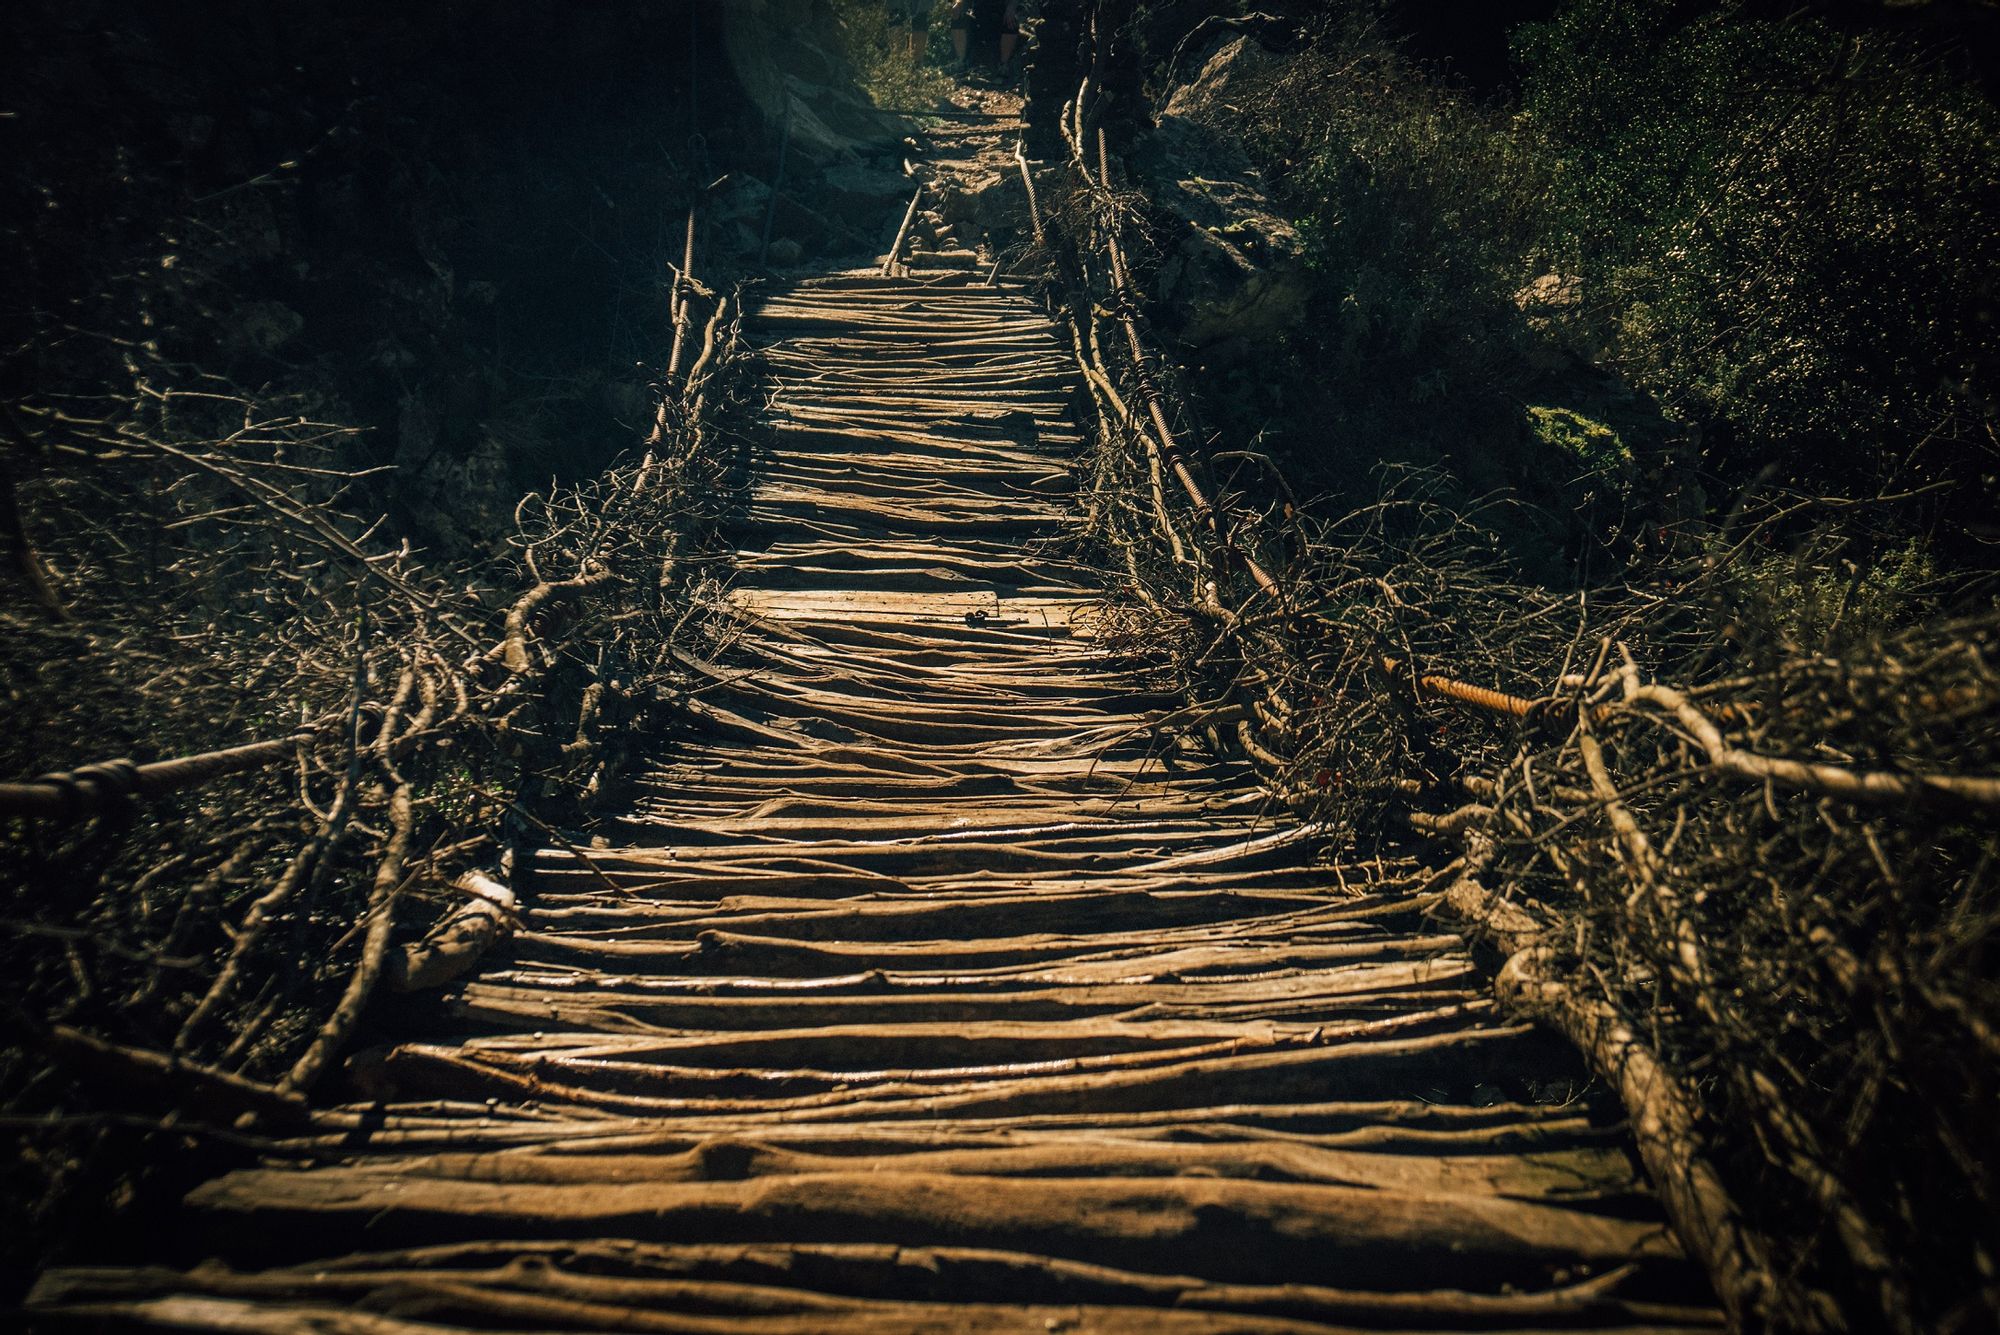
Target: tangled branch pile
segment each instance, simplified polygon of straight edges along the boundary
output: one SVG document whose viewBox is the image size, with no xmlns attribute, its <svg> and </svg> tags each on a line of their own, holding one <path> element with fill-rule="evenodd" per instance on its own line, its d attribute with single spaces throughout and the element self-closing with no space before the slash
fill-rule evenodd
<svg viewBox="0 0 2000 1335">
<path fill-rule="evenodd" d="M 1439 900 L 1511 956 L 1500 982 L 1520 1005 L 1546 1008 L 1624 1094 L 1663 1197 L 1739 1322 L 1781 1329 L 1970 1330 L 2000 1320 L 2000 1181 L 1982 1144 L 2000 1070 L 2000 991 L 1993 960 L 2000 917 L 2000 681 L 1992 666 L 2000 613 L 1938 592 L 1917 568 L 1845 563 L 1812 501 L 1793 498 L 1729 532 L 1696 536 L 1631 583 L 1585 594 L 1540 589 L 1514 575 L 1485 514 L 1451 508 L 1436 477 L 1399 475 L 1379 503 L 1331 522 L 1299 513 L 1288 498 L 1254 508 L 1216 475 L 1229 465 L 1272 498 L 1285 493 L 1268 461 L 1241 451 L 1190 461 L 1179 441 L 1197 438 L 1169 366 L 1139 336 L 1139 290 L 1120 249 L 1145 231 L 1140 199 L 1119 188 L 1088 83 L 1062 114 L 1069 187 L 1050 211 L 1050 258 L 1071 299 L 1075 347 L 1102 429 L 1088 489 L 1092 534 L 1138 599 L 1163 611 L 1160 647 L 1180 662 L 1191 719 L 1213 745 L 1257 762 L 1277 797 L 1339 839 L 1432 839 L 1462 872 L 1457 893 Z"/>
<path fill-rule="evenodd" d="M 1644 1023 L 1651 1045 L 1695 1087 L 1743 1192 L 1746 1213 L 1767 1240 L 1779 1319 L 1796 1328 L 1877 1324 L 1903 1331 L 1979 1328 L 2000 1312 L 1993 1276 L 2000 1179 L 1983 1145 L 2000 1074 L 2000 988 L 1994 972 L 2000 845 L 2000 679 L 1991 668 L 2000 616 L 1932 621 L 1822 650 L 1739 634 L 1744 622 L 1769 629 L 1774 609 L 1745 608 L 1731 656 L 1685 690 L 1661 685 L 1619 644 L 1602 641 L 1590 668 L 1563 681 L 1560 739 L 1525 746 L 1482 787 L 1475 851 L 1492 882 L 1550 907 L 1567 927 L 1549 937 L 1550 964 L 1575 985 Z"/>
<path fill-rule="evenodd" d="M 435 567 L 384 543 L 343 501 L 356 477 L 336 463 L 343 433 L 129 349 L 129 392 L 22 404 L 9 412 L 4 505 L 13 575 L 34 595 L 0 609 L 0 684 L 17 725 L 0 738 L 0 765 L 16 775 L 108 756 L 165 757 L 293 736 L 283 762 L 139 805 L 72 782 L 78 820 L 9 819 L 0 852 L 6 1016 L 24 1042 L 0 1055 L 0 1108 L 27 1142 L 5 1185 L 14 1216 L 40 1225 L 14 1232 L 12 1249 L 61 1246 L 63 1232 L 129 1189 L 132 1166 L 171 1157 L 202 1124 L 223 1137 L 238 1116 L 288 1117 L 353 1035 L 375 990 L 424 982 L 404 967 L 426 953 L 394 947 L 397 934 L 419 933 L 507 875 L 517 839 L 554 840 L 615 782 L 633 741 L 670 723 L 683 678 L 674 653 L 697 649 L 712 592 L 710 530 L 733 484 L 715 423 L 733 395 L 734 304 L 680 292 L 680 326 L 700 347 L 683 376 L 678 355 L 645 453 L 588 483 L 524 498 L 501 561 Z"/>
</svg>

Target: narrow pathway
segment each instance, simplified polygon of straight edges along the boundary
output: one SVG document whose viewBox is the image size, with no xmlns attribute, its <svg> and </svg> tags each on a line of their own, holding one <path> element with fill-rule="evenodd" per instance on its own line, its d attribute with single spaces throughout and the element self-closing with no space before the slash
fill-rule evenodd
<svg viewBox="0 0 2000 1335">
<path fill-rule="evenodd" d="M 953 269 L 900 280 L 840 274 L 771 295 L 752 316 L 769 365 L 768 437 L 742 539 L 739 645 L 698 699 L 699 736 L 666 756 L 616 848 L 538 858 L 525 930 L 416 1037 L 356 1060 L 353 1077 L 372 1100 L 326 1111 L 281 1156 L 197 1187 L 159 1269 L 65 1269 L 45 1276 L 31 1307 L 52 1326 L 387 1333 L 462 1329 L 708 1332 L 1104 1332 L 1712 1328 L 1719 1320 L 1633 1171 L 1622 1129 L 1562 1048 L 1496 1012 L 1460 942 L 1425 925 L 1423 871 L 1393 862 L 1310 869 L 1301 835 L 1270 823 L 1248 773 L 1158 745 L 1147 722 L 1171 708 L 1103 651 L 1107 614 L 1087 573 L 1052 553 L 1069 514 L 1071 369 L 1056 330 L 1028 295 Z"/>
</svg>

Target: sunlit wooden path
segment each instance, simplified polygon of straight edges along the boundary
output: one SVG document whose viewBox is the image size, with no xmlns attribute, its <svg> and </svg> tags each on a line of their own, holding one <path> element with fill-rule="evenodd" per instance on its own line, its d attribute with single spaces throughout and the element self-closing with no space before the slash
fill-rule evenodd
<svg viewBox="0 0 2000 1335">
<path fill-rule="evenodd" d="M 523 932 L 407 1040 L 356 1059 L 352 1078 L 370 1101 L 324 1110 L 284 1155 L 198 1186 L 154 1268 L 69 1269 L 45 1276 L 32 1307 L 48 1325 L 259 1331 L 1102 1332 L 1711 1328 L 1719 1320 L 1632 1168 L 1614 1104 L 1592 1095 L 1564 1049 L 1499 1013 L 1458 939 L 1426 924 L 1423 870 L 1394 862 L 1315 867 L 1301 833 L 1271 819 L 1249 774 L 1164 743 L 1148 725 L 1173 709 L 1103 651 L 1098 586 L 1053 544 L 1070 518 L 1072 362 L 1032 298 L 958 269 L 907 278 L 837 275 L 769 295 L 752 315 L 772 394 L 734 596 L 746 630 L 697 699 L 697 733 L 666 753 L 614 848 L 538 858 Z"/>
</svg>

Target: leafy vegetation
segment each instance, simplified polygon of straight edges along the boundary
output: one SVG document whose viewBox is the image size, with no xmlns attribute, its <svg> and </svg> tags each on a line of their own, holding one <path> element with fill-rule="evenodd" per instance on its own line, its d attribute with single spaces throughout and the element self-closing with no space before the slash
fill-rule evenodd
<svg viewBox="0 0 2000 1335">
<path fill-rule="evenodd" d="M 1660 398 L 1672 415 L 1708 431 L 1710 467 L 1739 478 L 1771 462 L 1795 482 L 1858 495 L 1948 482 L 1962 513 L 1988 508 L 1995 494 L 1994 277 L 2000 262 L 2000 112 L 1943 53 L 1891 28 L 1845 30 L 1804 14 L 1775 19 L 1733 4 L 1690 15 L 1682 5 L 1577 0 L 1550 22 L 1522 29 L 1516 47 L 1525 76 L 1517 133 L 1539 137 L 1553 156 L 1536 238 L 1550 267 L 1581 276 L 1587 296 L 1577 332 L 1604 343 L 1607 364 Z"/>
<path fill-rule="evenodd" d="M 1631 452 L 1613 429 L 1572 409 L 1531 405 L 1526 410 L 1531 432 L 1540 443 L 1573 457 L 1581 467 L 1592 472 L 1619 471 L 1631 463 Z"/>
<path fill-rule="evenodd" d="M 1194 561 L 1204 515 L 1149 498 L 1143 452 L 1110 430 L 1093 478 L 1106 541 L 1135 584 L 1198 627 L 1180 658 L 1190 715 L 1227 722 L 1277 794 L 1348 842 L 1419 837 L 1536 922 L 1529 948 L 1509 934 L 1501 993 L 1569 1028 L 1581 1007 L 1616 1022 L 1700 1111 L 1692 1150 L 1653 1173 L 1708 1156 L 1746 1232 L 1712 1274 L 1749 1329 L 1967 1331 L 1994 1327 L 1996 1163 L 1978 1149 L 1994 1090 L 2000 990 L 1995 981 L 2000 619 L 1989 573 L 1995 476 L 2000 123 L 1964 52 L 1881 15 L 1573 0 L 1515 35 L 1519 99 L 1494 105 L 1440 80 L 1356 11 L 1320 19 L 1240 99 L 1252 152 L 1307 242 L 1314 308 L 1280 355 L 1230 374 L 1179 377 L 1232 458 L 1253 440 L 1292 478 L 1355 503 L 1335 521 L 1266 494 Z M 1090 207 L 1056 213 L 1074 248 L 1119 225 L 1131 202 L 1086 190 Z M 1144 5 L 1144 51 L 1179 54 L 1187 7 Z M 1175 61 L 1139 60 L 1159 95 Z"/>
<path fill-rule="evenodd" d="M 1567 450 L 1545 451 L 1549 410 L 1604 422 L 1638 462 L 1632 532 L 1691 519 L 1752 483 L 1856 497 L 1894 496 L 1901 530 L 1936 543 L 1954 566 L 1983 565 L 2000 464 L 2000 330 L 1993 318 L 2000 235 L 2000 115 L 1951 50 L 1885 25 L 1847 29 L 1804 13 L 1764 18 L 1746 7 L 1578 0 L 1514 36 L 1522 83 L 1517 105 L 1487 105 L 1410 61 L 1376 23 L 1349 12 L 1323 19 L 1250 111 L 1250 144 L 1305 235 L 1318 284 L 1314 317 L 1291 345 L 1288 385 L 1317 399 L 1280 441 L 1300 473 L 1357 496 L 1368 489 L 1343 441 L 1370 440 L 1365 456 L 1449 465 L 1474 492 L 1505 484 L 1565 510 Z"/>
<path fill-rule="evenodd" d="M 919 57 L 913 60 L 907 49 L 907 28 L 890 22 L 881 0 L 835 0 L 834 8 L 839 17 L 849 58 L 858 73 L 860 83 L 879 108 L 909 114 L 931 113 L 952 89 L 952 82 L 940 66 L 952 54 L 947 31 L 942 20 L 950 5 L 934 0 Z"/>
</svg>

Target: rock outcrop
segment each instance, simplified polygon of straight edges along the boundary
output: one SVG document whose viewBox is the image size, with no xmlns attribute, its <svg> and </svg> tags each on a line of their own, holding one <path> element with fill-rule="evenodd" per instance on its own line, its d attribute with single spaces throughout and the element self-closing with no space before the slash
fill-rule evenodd
<svg viewBox="0 0 2000 1335">
<path fill-rule="evenodd" d="M 774 154 L 783 140 L 786 173 L 771 204 L 776 163 L 749 163 L 761 176 L 738 170 L 710 200 L 713 239 L 725 262 L 793 264 L 806 257 L 886 249 L 889 237 L 877 237 L 883 217 L 899 217 L 910 188 L 901 166 L 904 148 L 917 129 L 907 118 L 878 109 L 861 93 L 856 73 L 845 57 L 842 37 L 827 0 L 735 0 L 719 8 L 726 68 L 715 72 L 762 117 L 764 134 Z M 764 247 L 767 209 L 771 242 Z"/>
<path fill-rule="evenodd" d="M 1233 105 L 1272 78 L 1279 59 L 1248 36 L 1230 33 L 1215 41 L 1193 65 L 1200 72 L 1170 92 L 1133 162 L 1167 227 L 1155 292 L 1162 324 L 1207 363 L 1241 361 L 1297 325 L 1304 317 L 1308 293 L 1302 240 L 1293 225 L 1272 205 L 1264 180 L 1235 137 Z"/>
<path fill-rule="evenodd" d="M 841 54 L 843 43 L 825 0 L 733 0 L 719 7 L 730 75 L 774 127 L 786 120 L 788 98 L 791 151 L 808 162 L 823 165 L 852 161 L 858 156 L 893 154 L 914 128 L 905 118 L 877 109 L 859 92 L 856 78 Z"/>
</svg>

